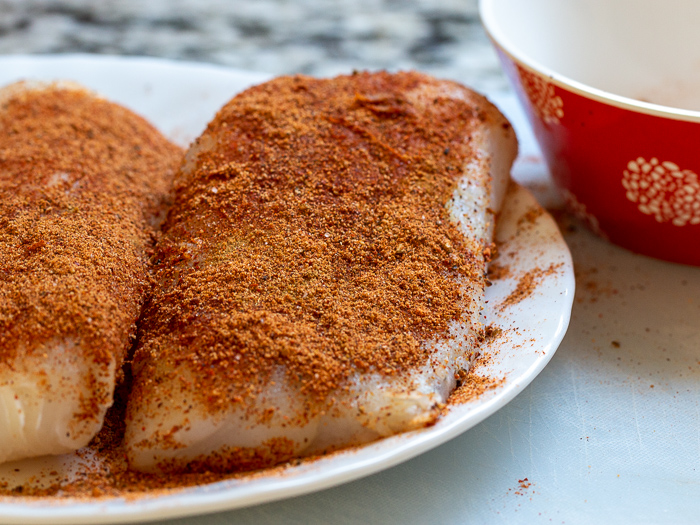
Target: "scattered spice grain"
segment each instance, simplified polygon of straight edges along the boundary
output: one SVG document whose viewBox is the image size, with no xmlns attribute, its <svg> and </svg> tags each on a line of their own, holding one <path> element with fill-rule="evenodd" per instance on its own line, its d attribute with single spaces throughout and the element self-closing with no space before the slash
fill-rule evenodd
<svg viewBox="0 0 700 525">
<path fill-rule="evenodd" d="M 494 281 L 504 279 L 510 276 L 511 271 L 509 266 L 500 264 L 497 260 L 490 263 L 488 269 L 488 276 L 489 280 Z"/>
<path fill-rule="evenodd" d="M 547 276 L 552 275 L 561 269 L 562 265 L 561 263 L 553 264 L 544 269 L 536 267 L 520 276 L 518 281 L 512 292 L 502 301 L 498 307 L 498 311 L 503 311 L 508 308 L 517 304 L 529 297 L 534 293 L 542 279 Z"/>
</svg>

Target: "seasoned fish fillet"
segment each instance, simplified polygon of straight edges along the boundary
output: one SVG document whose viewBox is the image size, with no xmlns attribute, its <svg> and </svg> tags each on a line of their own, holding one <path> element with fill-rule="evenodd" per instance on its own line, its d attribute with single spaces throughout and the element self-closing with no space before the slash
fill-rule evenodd
<svg viewBox="0 0 700 525">
<path fill-rule="evenodd" d="M 127 410 L 126 444 L 131 467 L 140 470 L 238 470 L 264 467 L 295 457 L 360 443 L 434 423 L 460 372 L 468 369 L 483 330 L 479 320 L 482 309 L 486 252 L 517 148 L 514 133 L 505 119 L 486 99 L 453 82 L 436 80 L 418 73 L 363 73 L 322 80 L 300 76 L 280 78 L 243 92 L 225 106 L 191 148 L 176 179 L 175 200 L 156 251 L 156 290 L 144 311 L 133 366 L 133 387 Z"/>
<path fill-rule="evenodd" d="M 65 453 L 86 445 L 101 427 L 105 412 L 111 404 L 115 383 L 135 332 L 135 326 L 149 283 L 147 267 L 154 232 L 164 216 L 164 204 L 183 153 L 142 118 L 69 82 L 46 84 L 22 82 L 0 89 L 0 462 L 41 455 Z"/>
</svg>

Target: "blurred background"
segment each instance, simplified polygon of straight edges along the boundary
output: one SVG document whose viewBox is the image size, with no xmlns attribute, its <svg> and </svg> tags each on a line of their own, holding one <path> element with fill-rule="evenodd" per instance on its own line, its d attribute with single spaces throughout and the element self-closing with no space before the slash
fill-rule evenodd
<svg viewBox="0 0 700 525">
<path fill-rule="evenodd" d="M 290 0 L 0 0 L 0 54 L 88 53 L 149 56 L 211 63 L 274 74 L 299 73 L 324 76 L 350 72 L 354 69 L 416 69 L 441 77 L 459 81 L 481 91 L 507 90 L 507 84 L 479 20 L 476 0 Z"/>
</svg>

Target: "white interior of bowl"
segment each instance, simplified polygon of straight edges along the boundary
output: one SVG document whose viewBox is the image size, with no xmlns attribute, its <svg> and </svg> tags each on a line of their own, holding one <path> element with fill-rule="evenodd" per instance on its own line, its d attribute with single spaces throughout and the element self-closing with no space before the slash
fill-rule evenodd
<svg viewBox="0 0 700 525">
<path fill-rule="evenodd" d="M 661 105 L 693 112 L 700 112 L 700 0 L 481 0 L 481 16 L 487 31 L 504 50 L 522 62 L 563 82 L 573 81 L 576 88 L 597 90 L 630 99 L 630 103 Z"/>
</svg>

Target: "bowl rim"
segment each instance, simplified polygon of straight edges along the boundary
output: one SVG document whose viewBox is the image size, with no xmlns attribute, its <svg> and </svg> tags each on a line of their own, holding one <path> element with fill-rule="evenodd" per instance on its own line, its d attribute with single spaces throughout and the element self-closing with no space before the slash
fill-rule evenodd
<svg viewBox="0 0 700 525">
<path fill-rule="evenodd" d="M 585 97 L 620 108 L 640 113 L 672 119 L 693 122 L 700 122 L 700 111 L 689 110 L 641 101 L 596 88 L 556 72 L 521 51 L 513 43 L 501 29 L 493 5 L 502 0 L 479 0 L 479 13 L 483 27 L 491 42 L 514 62 L 537 74 L 544 76 L 555 85 Z"/>
</svg>

